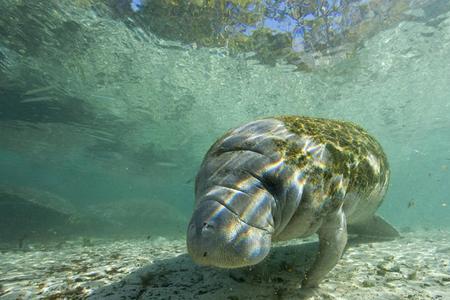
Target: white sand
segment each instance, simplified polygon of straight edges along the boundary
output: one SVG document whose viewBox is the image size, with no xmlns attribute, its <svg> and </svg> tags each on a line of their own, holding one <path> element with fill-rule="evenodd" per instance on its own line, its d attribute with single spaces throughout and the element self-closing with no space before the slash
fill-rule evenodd
<svg viewBox="0 0 450 300">
<path fill-rule="evenodd" d="M 277 245 L 267 259 L 256 267 L 230 271 L 196 266 L 185 253 L 184 240 L 172 241 L 162 238 L 147 240 L 95 240 L 91 246 L 83 246 L 81 241 L 71 241 L 61 245 L 36 245 L 27 251 L 3 250 L 0 255 L 0 299 L 113 299 L 328 299 L 450 299 L 450 231 L 430 231 L 403 234 L 402 238 L 388 242 L 358 244 L 352 243 L 335 269 L 330 273 L 318 289 L 305 291 L 298 288 L 303 272 L 311 261 L 317 246 L 316 242 L 296 240 Z"/>
</svg>

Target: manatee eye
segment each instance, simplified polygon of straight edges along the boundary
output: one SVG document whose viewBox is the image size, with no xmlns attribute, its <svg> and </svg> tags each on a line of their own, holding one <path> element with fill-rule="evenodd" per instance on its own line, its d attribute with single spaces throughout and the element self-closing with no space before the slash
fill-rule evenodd
<svg viewBox="0 0 450 300">
<path fill-rule="evenodd" d="M 204 222 L 203 225 L 203 229 L 210 229 L 215 227 L 213 225 L 206 222 Z"/>
<path fill-rule="evenodd" d="M 271 179 L 267 179 L 263 181 L 262 182 L 262 183 L 265 188 L 268 192 L 274 196 L 275 195 L 276 195 L 279 189 L 278 183 Z"/>
<path fill-rule="evenodd" d="M 203 255 L 203 257 L 206 257 L 207 256 L 207 252 L 204 252 Z"/>
</svg>

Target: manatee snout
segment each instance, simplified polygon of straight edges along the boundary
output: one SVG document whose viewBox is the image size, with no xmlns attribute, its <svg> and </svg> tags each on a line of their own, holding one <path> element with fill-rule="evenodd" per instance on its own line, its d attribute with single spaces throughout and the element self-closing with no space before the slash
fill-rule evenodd
<svg viewBox="0 0 450 300">
<path fill-rule="evenodd" d="M 188 227 L 187 238 L 187 246 L 189 254 L 197 264 L 206 265 L 224 268 L 237 268 L 256 264 L 263 260 L 270 251 L 271 243 L 271 234 L 265 230 L 251 226 L 242 221 L 238 216 L 220 203 L 213 200 L 201 202 L 194 212 Z"/>
</svg>

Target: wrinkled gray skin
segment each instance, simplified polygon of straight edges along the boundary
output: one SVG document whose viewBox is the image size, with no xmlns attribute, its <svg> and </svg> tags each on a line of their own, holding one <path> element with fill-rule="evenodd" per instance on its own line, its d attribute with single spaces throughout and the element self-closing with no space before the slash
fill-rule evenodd
<svg viewBox="0 0 450 300">
<path fill-rule="evenodd" d="M 320 281 L 336 264 L 342 254 L 347 241 L 347 222 L 358 224 L 381 224 L 381 229 L 391 230 L 390 226 L 380 218 L 374 218 L 374 212 L 379 205 L 386 190 L 387 180 L 378 184 L 369 194 L 357 193 L 346 193 L 345 187 L 346 179 L 340 174 L 335 174 L 331 179 L 311 179 L 300 169 L 294 165 L 286 163 L 276 145 L 276 141 L 289 140 L 304 148 L 314 145 L 309 138 L 299 137 L 288 130 L 283 122 L 277 119 L 264 119 L 244 125 L 227 133 L 213 145 L 205 157 L 196 179 L 196 207 L 189 225 L 187 235 L 188 251 L 196 263 L 224 268 L 235 268 L 257 264 L 265 258 L 269 252 L 272 241 L 306 237 L 315 233 L 319 234 L 320 250 L 314 264 L 306 274 L 301 287 L 316 287 Z M 318 180 L 321 187 L 332 186 L 336 192 L 332 195 L 321 194 L 316 187 Z M 312 153 L 319 159 L 329 159 L 329 155 L 323 150 Z M 360 225 L 359 229 L 362 233 L 366 227 Z M 396 230 L 389 232 L 396 236 Z"/>
</svg>

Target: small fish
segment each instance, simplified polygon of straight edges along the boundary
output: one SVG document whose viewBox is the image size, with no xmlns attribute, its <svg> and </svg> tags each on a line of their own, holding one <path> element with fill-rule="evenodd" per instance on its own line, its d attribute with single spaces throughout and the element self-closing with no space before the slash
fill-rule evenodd
<svg viewBox="0 0 450 300">
<path fill-rule="evenodd" d="M 112 144 L 116 142 L 112 139 L 108 139 L 110 138 L 105 137 L 90 133 L 87 133 L 87 135 L 88 135 L 98 140 L 99 140 L 111 143 Z"/>
<path fill-rule="evenodd" d="M 109 96 L 103 95 L 93 94 L 90 96 L 97 98 L 97 100 L 105 100 L 113 102 L 117 100 L 116 98 Z"/>
<path fill-rule="evenodd" d="M 30 90 L 24 93 L 24 95 L 33 95 L 39 93 L 46 92 L 54 89 L 56 87 L 52 85 L 53 86 L 42 87 Z"/>
<path fill-rule="evenodd" d="M 177 164 L 170 162 L 157 162 L 156 165 L 163 167 L 172 168 L 177 167 Z"/>
<path fill-rule="evenodd" d="M 21 103 L 29 103 L 34 102 L 51 101 L 55 101 L 56 99 L 52 97 L 47 96 L 43 96 L 41 97 L 27 98 L 21 101 Z"/>
<path fill-rule="evenodd" d="M 408 202 L 408 204 L 407 208 L 410 208 L 415 207 L 416 204 L 414 199 L 412 199 L 412 200 Z"/>
<path fill-rule="evenodd" d="M 185 137 L 181 142 L 180 144 L 179 142 L 178 148 L 181 146 L 185 145 L 192 140 L 192 136 L 189 136 L 189 135 Z"/>
<path fill-rule="evenodd" d="M 149 115 L 151 115 L 152 112 L 150 110 L 146 109 L 138 108 L 133 109 L 137 112 L 143 113 Z"/>
</svg>

